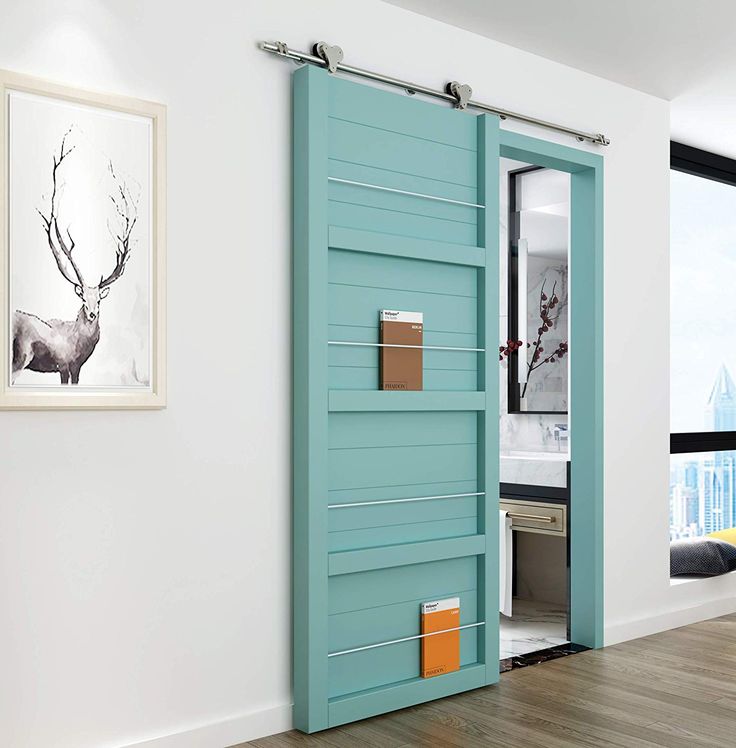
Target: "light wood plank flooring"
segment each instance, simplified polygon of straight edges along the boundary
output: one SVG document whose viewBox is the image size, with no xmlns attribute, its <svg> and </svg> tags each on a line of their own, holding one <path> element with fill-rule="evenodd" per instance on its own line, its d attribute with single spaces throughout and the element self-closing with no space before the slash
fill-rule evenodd
<svg viewBox="0 0 736 748">
<path fill-rule="evenodd" d="M 499 684 L 308 736 L 293 731 L 243 744 L 260 748 L 286 748 L 292 746 L 338 748 L 406 748 L 414 746 L 473 748 L 496 746 L 507 748 L 565 748 L 600 746 L 691 748 L 698 746 L 736 746 L 736 615 L 731 615 L 599 650 L 587 652 L 503 674 Z"/>
</svg>

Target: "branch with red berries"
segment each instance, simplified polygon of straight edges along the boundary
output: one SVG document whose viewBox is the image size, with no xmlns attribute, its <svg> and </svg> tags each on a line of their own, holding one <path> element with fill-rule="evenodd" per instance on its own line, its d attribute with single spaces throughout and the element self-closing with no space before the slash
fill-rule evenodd
<svg viewBox="0 0 736 748">
<path fill-rule="evenodd" d="M 503 361 L 505 358 L 509 358 L 512 353 L 518 350 L 523 346 L 523 342 L 519 340 L 519 341 L 508 340 L 505 346 L 501 345 L 499 348 L 499 361 Z"/>
<path fill-rule="evenodd" d="M 568 352 L 568 341 L 561 342 L 553 352 L 544 356 L 543 338 L 544 334 L 553 328 L 559 316 L 559 309 L 556 316 L 552 316 L 552 311 L 559 306 L 560 302 L 559 298 L 556 294 L 556 282 L 554 283 L 549 299 L 544 290 L 546 280 L 542 284 L 540 295 L 539 308 L 540 326 L 537 331 L 537 340 L 533 343 L 527 343 L 527 348 L 533 348 L 532 360 L 527 363 L 527 375 L 521 397 L 525 396 L 531 373 L 547 363 L 554 363 L 562 359 Z M 499 361 L 509 357 L 523 348 L 523 342 L 519 340 L 508 340 L 505 346 L 499 346 Z"/>
</svg>

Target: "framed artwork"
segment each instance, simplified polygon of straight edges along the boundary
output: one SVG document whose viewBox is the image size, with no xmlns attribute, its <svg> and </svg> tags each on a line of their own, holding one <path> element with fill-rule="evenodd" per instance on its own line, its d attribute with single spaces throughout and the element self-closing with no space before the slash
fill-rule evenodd
<svg viewBox="0 0 736 748">
<path fill-rule="evenodd" d="M 85 92 L 7 72 L 0 72 L 2 96 L 0 167 L 0 277 L 2 293 L 0 308 L 0 344 L 2 348 L 0 383 L 0 408 L 161 408 L 166 406 L 165 282 L 165 107 L 159 104 Z"/>
</svg>

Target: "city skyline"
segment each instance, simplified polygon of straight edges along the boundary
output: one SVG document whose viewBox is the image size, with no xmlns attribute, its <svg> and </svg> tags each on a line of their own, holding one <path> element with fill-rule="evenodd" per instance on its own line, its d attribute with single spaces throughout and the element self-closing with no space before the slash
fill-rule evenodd
<svg viewBox="0 0 736 748">
<path fill-rule="evenodd" d="M 670 540 L 699 536 L 736 525 L 736 451 L 722 451 L 695 455 L 672 455 L 670 472 Z M 722 363 L 719 369 L 704 410 L 704 424 L 707 431 L 736 430 L 736 386 L 727 367 Z"/>
</svg>

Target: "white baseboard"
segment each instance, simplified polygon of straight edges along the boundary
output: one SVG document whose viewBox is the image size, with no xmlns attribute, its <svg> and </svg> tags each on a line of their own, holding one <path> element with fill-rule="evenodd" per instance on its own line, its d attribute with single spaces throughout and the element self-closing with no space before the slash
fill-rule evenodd
<svg viewBox="0 0 736 748">
<path fill-rule="evenodd" d="M 128 744 L 123 748 L 225 748 L 292 729 L 292 705 L 288 704 L 256 712 L 244 714 L 230 719 L 193 728 L 171 734 L 146 739 Z"/>
<path fill-rule="evenodd" d="M 711 601 L 693 607 L 672 611 L 656 616 L 620 623 L 605 627 L 604 637 L 605 647 L 623 642 L 725 615 L 736 613 L 736 597 Z"/>
</svg>

